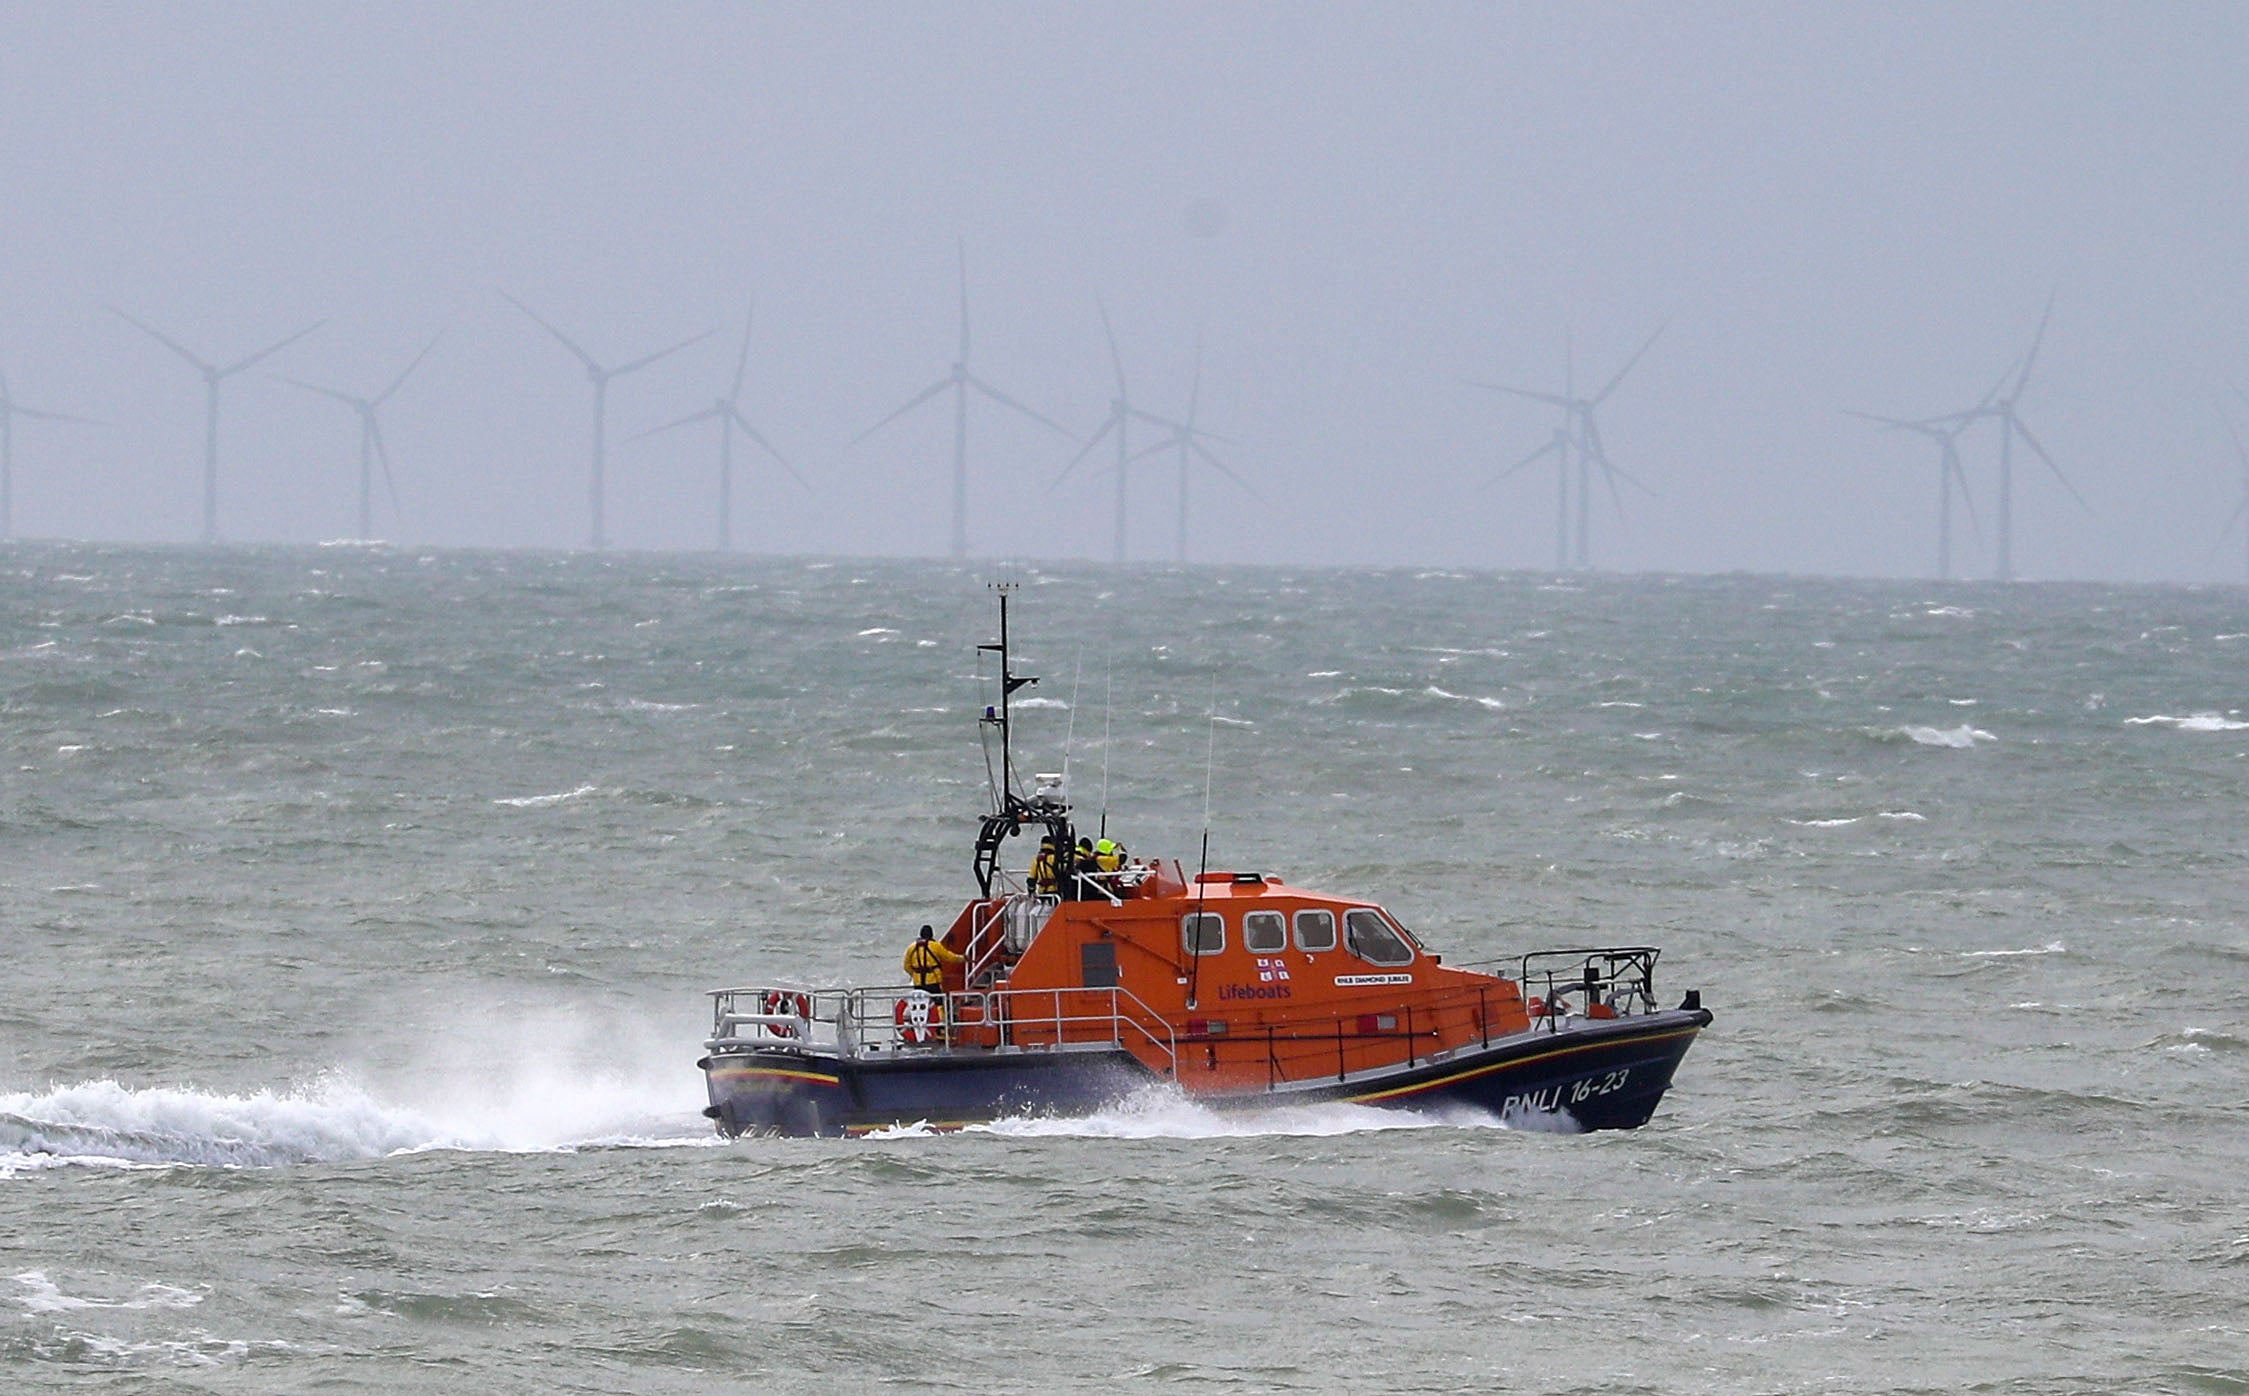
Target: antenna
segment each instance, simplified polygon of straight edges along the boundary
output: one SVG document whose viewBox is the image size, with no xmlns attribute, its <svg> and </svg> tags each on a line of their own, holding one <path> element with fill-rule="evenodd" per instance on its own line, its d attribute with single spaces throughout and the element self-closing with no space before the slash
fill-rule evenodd
<svg viewBox="0 0 2249 1396">
<path fill-rule="evenodd" d="M 1196 893 L 1195 933 L 1189 945 L 1189 986 L 1186 1005 L 1192 1009 L 1198 1005 L 1198 994 L 1204 907 L 1207 896 L 1207 874 L 1209 869 L 1210 817 L 1215 745 L 1215 708 L 1218 674 L 1214 667 L 1208 716 L 1208 732 L 1206 740 L 1206 783 Z"/>
<path fill-rule="evenodd" d="M 1105 664 L 1104 733 L 1102 763 L 1102 786 L 1098 837 L 1105 837 L 1108 800 L 1113 705 L 1113 636 L 1105 642 Z"/>
<path fill-rule="evenodd" d="M 1081 639 L 1079 644 L 1074 668 L 1073 685 L 1069 716 L 1066 725 L 1065 743 L 1062 776 L 1063 798 L 1067 798 L 1069 771 L 1074 740 L 1074 729 L 1080 691 L 1082 687 L 1082 670 L 1083 644 Z"/>
</svg>

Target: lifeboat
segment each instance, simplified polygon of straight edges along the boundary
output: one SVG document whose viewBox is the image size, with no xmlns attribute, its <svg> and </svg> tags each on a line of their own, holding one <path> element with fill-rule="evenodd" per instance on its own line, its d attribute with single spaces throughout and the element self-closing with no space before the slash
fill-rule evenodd
<svg viewBox="0 0 2249 1396">
<path fill-rule="evenodd" d="M 1434 1112 L 1471 1111 L 1520 1127 L 1570 1131 L 1635 1128 L 1650 1120 L 1691 1042 L 1713 1019 L 1694 990 L 1669 1009 L 1655 1000 L 1655 946 L 1541 949 L 1496 964 L 1450 964 L 1375 901 L 1301 888 L 1268 871 L 1186 871 L 1179 861 L 1086 857 L 1059 778 L 1039 777 L 1025 796 L 1012 773 L 1012 698 L 1034 679 L 1011 670 L 1007 588 L 999 587 L 999 656 L 999 693 L 980 723 L 999 748 L 990 809 L 980 820 L 973 866 L 978 890 L 937 938 L 947 952 L 938 982 L 819 989 L 779 983 L 713 990 L 712 1031 L 702 1059 L 713 1119 L 722 1134 L 845 1135 L 914 1124 L 952 1129 L 1018 1114 L 1084 1114 L 1156 1085 L 1217 1109 L 1337 1102 Z"/>
</svg>

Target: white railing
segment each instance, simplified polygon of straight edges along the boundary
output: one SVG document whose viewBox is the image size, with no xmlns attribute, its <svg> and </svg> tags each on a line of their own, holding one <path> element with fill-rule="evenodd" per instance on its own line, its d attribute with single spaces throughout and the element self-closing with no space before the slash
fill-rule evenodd
<svg viewBox="0 0 2249 1396">
<path fill-rule="evenodd" d="M 1160 1059 L 1160 1069 L 1170 1073 L 1176 1066 L 1176 1039 L 1170 1024 L 1129 991 L 1119 988 L 1002 989 L 926 995 L 930 1009 L 923 1026 L 908 1019 L 913 995 L 924 992 L 907 985 L 833 990 L 802 990 L 778 986 L 749 986 L 712 991 L 714 1006 L 709 1051 L 782 1048 L 810 1049 L 850 1057 L 941 1051 L 966 1052 L 1060 1050 L 1105 1045 L 1127 1048 Z"/>
</svg>

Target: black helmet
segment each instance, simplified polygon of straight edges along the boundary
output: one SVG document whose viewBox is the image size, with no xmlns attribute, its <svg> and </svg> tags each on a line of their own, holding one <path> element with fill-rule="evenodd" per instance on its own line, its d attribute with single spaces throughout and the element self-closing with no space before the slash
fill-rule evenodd
<svg viewBox="0 0 2249 1396">
<path fill-rule="evenodd" d="M 933 928 L 930 924 L 925 924 L 919 929 L 918 938 L 924 940 L 928 940 L 933 938 Z"/>
</svg>

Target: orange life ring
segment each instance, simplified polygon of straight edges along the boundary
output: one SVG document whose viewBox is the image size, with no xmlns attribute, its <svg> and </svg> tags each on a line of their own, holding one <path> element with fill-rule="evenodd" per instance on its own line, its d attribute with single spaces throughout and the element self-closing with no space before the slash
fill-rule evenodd
<svg viewBox="0 0 2249 1396">
<path fill-rule="evenodd" d="M 942 1028 L 942 1000 L 926 991 L 915 989 L 896 1001 L 894 1008 L 894 1023 L 903 1042 L 918 1044 L 930 1042 Z"/>
<path fill-rule="evenodd" d="M 761 1009 L 762 1013 L 769 1016 L 792 1014 L 801 1020 L 810 1018 L 811 1007 L 808 995 L 773 989 L 763 993 Z M 768 1032 L 774 1037 L 792 1038 L 798 1036 L 798 1028 L 789 1025 L 767 1024 Z"/>
</svg>

